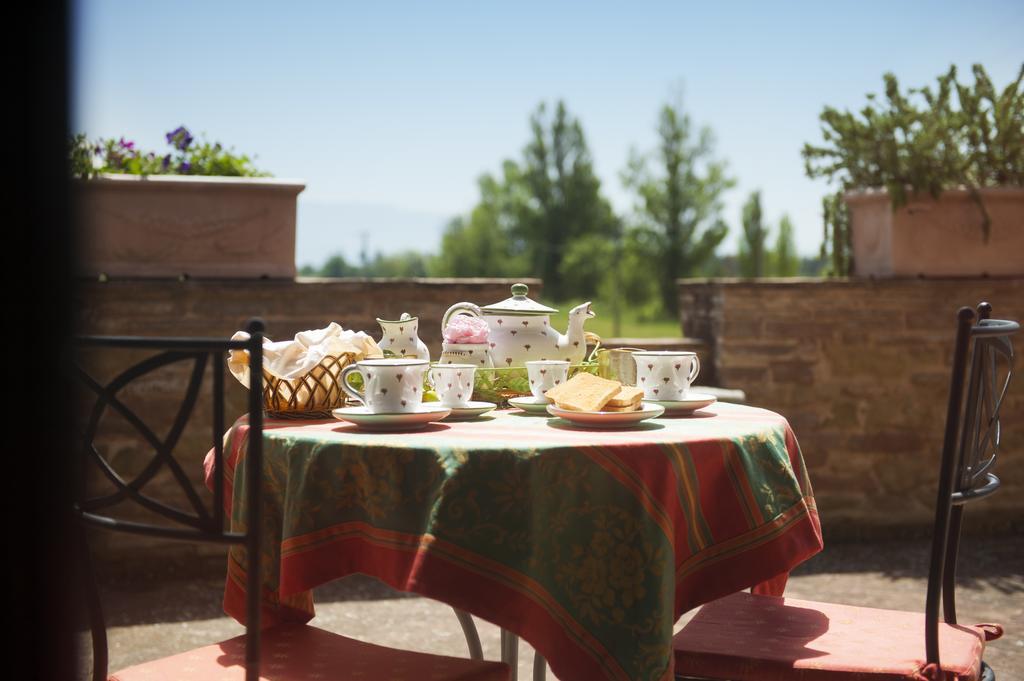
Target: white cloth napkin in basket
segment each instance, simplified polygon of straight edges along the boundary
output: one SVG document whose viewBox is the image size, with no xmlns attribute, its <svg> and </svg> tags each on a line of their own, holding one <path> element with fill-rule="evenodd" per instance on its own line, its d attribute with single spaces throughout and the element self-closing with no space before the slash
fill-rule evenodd
<svg viewBox="0 0 1024 681">
<path fill-rule="evenodd" d="M 383 353 L 375 341 L 366 332 L 345 330 L 337 322 L 332 322 L 325 328 L 299 332 L 292 340 L 274 342 L 264 337 L 263 349 L 264 355 L 264 369 L 275 377 L 289 380 L 302 377 L 327 357 L 349 354 L 353 355 L 352 361 L 358 361 L 362 359 L 383 357 Z M 231 350 L 229 354 L 228 365 L 230 371 L 240 383 L 248 388 L 250 375 L 248 352 Z M 232 336 L 232 340 L 248 340 L 248 332 L 238 331 Z"/>
</svg>

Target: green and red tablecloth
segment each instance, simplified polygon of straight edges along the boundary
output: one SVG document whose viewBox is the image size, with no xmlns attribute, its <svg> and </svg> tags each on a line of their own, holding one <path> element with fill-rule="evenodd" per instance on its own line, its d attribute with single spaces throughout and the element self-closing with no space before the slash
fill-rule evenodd
<svg viewBox="0 0 1024 681">
<path fill-rule="evenodd" d="M 669 679 L 671 674 L 673 624 L 687 609 L 759 583 L 765 592 L 780 592 L 789 570 L 822 548 L 820 527 L 805 467 L 794 435 L 783 417 L 763 409 L 719 403 L 688 418 L 661 418 L 628 430 L 580 430 L 561 421 L 503 411 L 481 420 L 430 425 L 425 431 L 395 434 L 368 433 L 341 422 L 268 421 L 264 433 L 264 625 L 313 617 L 312 588 L 356 571 L 377 577 L 396 588 L 437 599 L 490 621 L 528 640 L 545 658 L 559 679 Z M 238 620 L 244 619 L 243 547 L 231 548 L 224 609 Z M 242 485 L 247 425 L 239 420 L 229 434 L 226 480 Z M 234 529 L 243 527 L 244 494 L 226 494 Z"/>
</svg>

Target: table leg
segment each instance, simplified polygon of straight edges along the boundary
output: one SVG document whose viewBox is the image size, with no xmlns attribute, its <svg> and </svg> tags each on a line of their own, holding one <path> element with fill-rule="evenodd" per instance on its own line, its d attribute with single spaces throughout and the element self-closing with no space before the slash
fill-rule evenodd
<svg viewBox="0 0 1024 681">
<path fill-rule="evenodd" d="M 509 665 L 511 672 L 510 681 L 517 681 L 518 675 L 518 637 L 514 634 L 504 629 L 501 629 L 501 660 Z"/>
<path fill-rule="evenodd" d="M 477 629 L 471 615 L 463 611 L 453 608 L 457 618 L 461 626 L 468 645 L 470 657 L 474 660 L 484 660 L 482 646 Z"/>
<path fill-rule="evenodd" d="M 482 647 L 477 629 L 471 615 L 463 611 L 453 608 L 457 618 L 461 626 L 468 645 L 471 659 L 478 660 L 483 660 Z M 518 636 L 501 628 L 501 660 L 511 666 L 511 681 L 517 681 L 518 671 Z M 533 670 L 533 681 L 546 681 L 546 662 L 542 656 L 535 651 Z"/>
<path fill-rule="evenodd" d="M 533 677 L 533 681 L 545 681 L 546 675 L 546 660 L 535 650 L 534 656 Z"/>
</svg>

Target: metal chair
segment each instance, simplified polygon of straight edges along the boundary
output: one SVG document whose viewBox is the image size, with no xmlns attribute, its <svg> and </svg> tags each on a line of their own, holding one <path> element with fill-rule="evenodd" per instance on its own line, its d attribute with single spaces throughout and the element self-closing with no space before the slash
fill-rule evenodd
<svg viewBox="0 0 1024 681">
<path fill-rule="evenodd" d="M 248 341 L 190 338 L 86 337 L 76 339 L 76 349 L 93 348 L 108 354 L 149 352 L 156 353 L 134 364 L 105 384 L 93 378 L 77 361 L 72 369 L 79 381 L 94 397 L 81 437 L 81 451 L 76 453 L 78 490 L 74 509 L 83 526 L 79 534 L 80 566 L 85 582 L 85 601 L 89 611 L 93 658 L 92 681 L 109 679 L 106 628 L 86 537 L 86 527 L 178 540 L 244 545 L 247 575 L 260 575 L 260 567 L 261 481 L 263 411 L 261 402 L 263 323 L 255 319 L 248 324 Z M 505 664 L 409 652 L 365 643 L 306 625 L 286 625 L 260 630 L 260 587 L 247 588 L 245 635 L 213 645 L 125 669 L 109 677 L 121 681 L 171 679 L 232 679 L 288 681 L 307 679 L 428 678 L 491 681 L 507 681 L 510 669 Z M 224 360 L 228 350 L 248 350 L 252 377 L 248 405 L 249 443 L 236 489 L 242 486 L 248 498 L 248 515 L 239 527 L 226 528 L 223 498 Z M 214 489 L 212 505 L 208 507 L 173 454 L 194 411 L 208 363 L 212 366 Z M 118 396 L 132 382 L 156 370 L 183 364 L 192 366 L 185 393 L 167 435 L 162 437 Z M 138 473 L 128 479 L 103 452 L 99 435 L 106 411 L 118 413 L 148 445 L 149 457 Z M 190 506 L 184 510 L 147 494 L 145 488 L 161 470 L 169 470 Z M 130 502 L 160 517 L 158 525 L 108 515 L 115 505 Z M 115 488 L 112 493 L 98 494 L 87 491 L 87 469 L 91 464 Z"/>
<path fill-rule="evenodd" d="M 981 660 L 985 643 L 1002 635 L 999 625 L 958 625 L 955 603 L 956 566 L 965 504 L 993 494 L 1001 484 L 994 472 L 1000 437 L 999 411 L 1013 371 L 1014 356 L 1011 338 L 1020 328 L 1017 322 L 991 319 L 991 305 L 982 302 L 976 313 L 967 307 L 959 309 L 944 441 L 941 457 L 925 611 L 920 614 L 737 593 L 705 606 L 674 638 L 676 674 L 683 678 L 728 679 L 735 681 L 764 681 L 771 679 L 814 681 L 849 679 L 908 679 L 936 681 L 995 680 L 994 671 Z"/>
</svg>

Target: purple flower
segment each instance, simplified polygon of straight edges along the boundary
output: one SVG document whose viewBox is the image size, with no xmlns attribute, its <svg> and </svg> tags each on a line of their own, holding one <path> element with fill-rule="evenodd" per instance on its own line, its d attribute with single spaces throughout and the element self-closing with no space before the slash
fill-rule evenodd
<svg viewBox="0 0 1024 681">
<path fill-rule="evenodd" d="M 179 166 L 178 171 L 181 174 L 188 174 L 190 170 L 190 165 L 187 161 L 183 161 Z"/>
<path fill-rule="evenodd" d="M 122 148 L 130 151 L 134 149 L 134 142 L 128 141 L 121 137 L 118 144 Z"/>
<path fill-rule="evenodd" d="M 187 150 L 194 138 L 185 126 L 180 126 L 166 135 L 166 140 L 176 148 L 182 151 Z"/>
<path fill-rule="evenodd" d="M 168 154 L 163 158 L 162 163 L 162 167 L 165 171 L 170 165 L 171 159 L 171 156 L 172 155 Z"/>
</svg>

